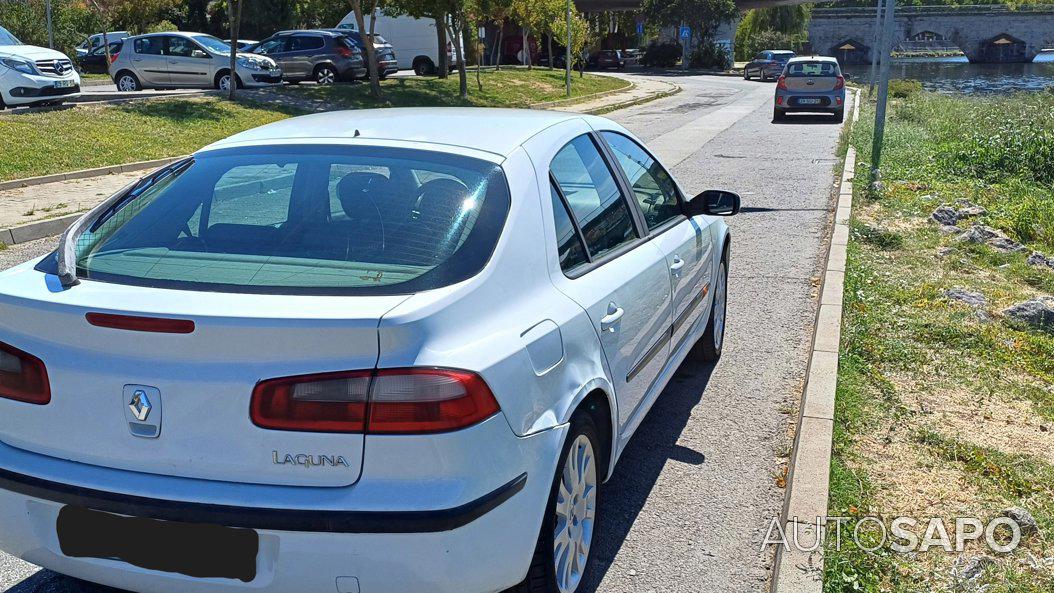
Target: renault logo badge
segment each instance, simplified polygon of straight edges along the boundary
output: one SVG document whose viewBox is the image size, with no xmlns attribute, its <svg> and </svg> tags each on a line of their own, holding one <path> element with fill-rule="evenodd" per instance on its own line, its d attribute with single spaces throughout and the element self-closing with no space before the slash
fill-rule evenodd
<svg viewBox="0 0 1054 593">
<path fill-rule="evenodd" d="M 145 422 L 149 417 L 152 409 L 152 405 L 145 391 L 141 389 L 136 389 L 133 393 L 133 399 L 129 402 L 129 406 L 134 418 L 140 422 Z"/>
</svg>

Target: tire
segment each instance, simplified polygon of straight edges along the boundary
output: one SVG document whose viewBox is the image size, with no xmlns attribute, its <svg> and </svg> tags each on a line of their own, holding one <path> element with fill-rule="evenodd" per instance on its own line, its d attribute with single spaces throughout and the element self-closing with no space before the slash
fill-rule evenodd
<svg viewBox="0 0 1054 593">
<path fill-rule="evenodd" d="M 844 120 L 844 107 L 839 109 L 834 112 L 835 122 L 838 123 L 842 123 Z"/>
<path fill-rule="evenodd" d="M 134 92 L 141 91 L 143 88 L 141 83 L 134 73 L 127 71 L 121 71 L 115 76 L 114 80 L 118 90 L 124 92 Z"/>
<path fill-rule="evenodd" d="M 214 85 L 217 90 L 228 91 L 231 80 L 229 71 L 224 70 L 218 73 L 214 81 Z M 235 74 L 234 81 L 238 89 L 243 88 L 242 82 Z"/>
<path fill-rule="evenodd" d="M 727 304 L 727 258 L 721 261 L 715 283 L 714 293 L 710 316 L 704 334 L 695 347 L 697 358 L 704 362 L 715 362 L 719 360 L 723 350 Z"/>
<path fill-rule="evenodd" d="M 318 85 L 329 85 L 334 84 L 340 81 L 339 73 L 334 66 L 324 64 L 316 67 L 313 74 L 314 80 Z"/>
<path fill-rule="evenodd" d="M 605 456 L 600 448 L 602 442 L 595 424 L 589 414 L 576 414 L 572 421 L 558 464 L 536 548 L 526 579 L 505 593 L 579 593 L 593 569 L 595 554 L 591 554 L 601 523 L 597 510 L 599 503 L 599 483 Z M 557 554 L 555 545 L 564 541 L 564 550 L 568 544 L 580 551 L 576 543 L 585 543 L 584 560 L 571 564 L 570 571 L 562 559 L 571 557 Z M 586 485 L 585 489 L 571 493 L 577 504 L 567 505 L 564 485 L 568 483 L 568 478 L 582 473 L 583 479 L 577 483 Z M 576 473 L 572 463 L 587 456 L 593 460 Z M 576 456 L 569 455 L 573 448 Z M 590 468 L 592 474 L 590 487 Z"/>
<path fill-rule="evenodd" d="M 421 76 L 428 76 L 436 74 L 436 67 L 430 58 L 424 57 L 416 59 L 413 63 L 413 69 L 416 75 Z"/>
<path fill-rule="evenodd" d="M 743 78 L 745 80 L 750 80 L 750 78 L 749 71 L 745 68 L 744 67 Z"/>
</svg>

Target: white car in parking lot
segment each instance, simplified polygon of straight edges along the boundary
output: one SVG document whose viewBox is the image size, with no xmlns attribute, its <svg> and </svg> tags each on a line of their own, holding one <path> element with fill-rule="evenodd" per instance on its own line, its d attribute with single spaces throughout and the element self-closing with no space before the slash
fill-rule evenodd
<svg viewBox="0 0 1054 593">
<path fill-rule="evenodd" d="M 120 91 L 131 92 L 149 88 L 214 88 L 228 91 L 232 79 L 230 75 L 230 46 L 214 36 L 199 33 L 179 32 L 169 32 L 136 36 L 125 39 L 121 50 L 109 67 L 109 73 Z M 235 78 L 239 87 L 258 87 L 279 85 L 282 81 L 282 70 L 274 60 L 265 56 L 239 52 L 237 56 Z"/>
<path fill-rule="evenodd" d="M 608 478 L 633 433 L 683 361 L 702 364 L 720 357 L 724 338 L 729 230 L 721 218 L 739 211 L 738 195 L 710 190 L 690 199 L 634 135 L 605 118 L 529 110 L 389 109 L 318 114 L 277 122 L 221 141 L 126 188 L 70 226 L 56 253 L 0 273 L 0 550 L 61 573 L 137 592 L 481 593 L 503 591 L 575 593 L 587 577 L 598 516 L 598 485 Z"/>
<path fill-rule="evenodd" d="M 13 106 L 59 104 L 68 99 L 74 98 L 80 95 L 80 78 L 71 61 L 66 55 L 52 49 L 22 44 L 17 38 L 4 28 L 0 26 L 0 110 Z"/>
</svg>

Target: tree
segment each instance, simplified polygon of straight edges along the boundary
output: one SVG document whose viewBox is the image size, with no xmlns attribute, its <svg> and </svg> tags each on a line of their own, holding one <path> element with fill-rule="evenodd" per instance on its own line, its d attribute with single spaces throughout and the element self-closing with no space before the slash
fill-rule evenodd
<svg viewBox="0 0 1054 593">
<path fill-rule="evenodd" d="M 447 56 L 448 14 L 449 0 L 389 0 L 385 7 L 385 13 L 393 16 L 406 15 L 420 19 L 433 19 L 436 27 L 439 65 L 437 65 L 439 77 L 446 78 L 449 72 L 449 64 Z"/>
<path fill-rule="evenodd" d="M 516 0 L 511 4 L 510 16 L 515 23 L 520 24 L 522 40 L 522 46 L 521 51 L 523 55 L 521 62 L 526 65 L 530 70 L 533 66 L 531 53 L 529 43 L 529 35 L 532 25 L 536 22 L 538 10 L 538 4 L 543 0 Z"/>
<path fill-rule="evenodd" d="M 648 19 L 666 26 L 674 26 L 685 24 L 691 27 L 693 36 L 698 42 L 710 41 L 720 25 L 733 19 L 738 13 L 734 0 L 643 0 L 642 11 Z"/>
<path fill-rule="evenodd" d="M 229 65 L 229 93 L 228 98 L 233 101 L 236 97 L 236 90 L 238 86 L 237 71 L 236 67 L 237 61 L 238 39 L 242 16 L 243 8 L 246 0 L 228 0 L 228 17 L 230 25 L 230 46 L 231 50 L 229 56 L 230 60 Z"/>
<path fill-rule="evenodd" d="M 361 0 L 351 0 L 351 6 L 354 13 L 359 33 L 365 47 L 368 70 L 370 81 L 370 91 L 373 98 L 379 101 L 383 98 L 377 67 L 376 52 L 373 41 L 373 37 L 375 33 L 376 17 L 378 6 L 378 0 L 370 0 L 370 26 L 366 29 Z"/>
<path fill-rule="evenodd" d="M 455 51 L 456 62 L 459 73 L 459 94 L 462 100 L 468 100 L 467 81 L 467 75 L 464 57 L 463 40 L 467 17 L 465 0 L 446 0 L 450 18 L 450 35 Z"/>
<path fill-rule="evenodd" d="M 575 62 L 581 62 L 580 56 L 584 48 L 588 45 L 590 38 L 589 22 L 579 13 L 573 11 L 571 23 L 571 37 L 570 54 L 572 58 L 570 64 L 573 68 Z M 563 44 L 567 45 L 567 26 L 566 13 L 562 16 L 557 18 L 552 22 L 550 31 L 555 38 Z"/>
</svg>

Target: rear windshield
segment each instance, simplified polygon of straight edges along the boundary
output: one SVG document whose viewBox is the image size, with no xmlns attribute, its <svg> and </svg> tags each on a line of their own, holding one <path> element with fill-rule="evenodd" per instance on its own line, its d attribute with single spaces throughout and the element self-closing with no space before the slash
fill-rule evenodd
<svg viewBox="0 0 1054 593">
<path fill-rule="evenodd" d="M 786 72 L 787 76 L 809 77 L 822 76 L 835 76 L 839 74 L 838 64 L 832 62 L 797 62 L 787 65 Z"/>
<path fill-rule="evenodd" d="M 300 146 L 240 148 L 211 152 L 171 167 L 139 184 L 117 210 L 102 218 L 77 239 L 78 275 L 83 278 L 156 287 L 216 291 L 286 294 L 406 294 L 452 284 L 478 273 L 490 257 L 509 209 L 509 193 L 500 167 L 477 159 L 427 151 L 372 147 Z"/>
</svg>

